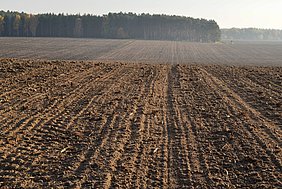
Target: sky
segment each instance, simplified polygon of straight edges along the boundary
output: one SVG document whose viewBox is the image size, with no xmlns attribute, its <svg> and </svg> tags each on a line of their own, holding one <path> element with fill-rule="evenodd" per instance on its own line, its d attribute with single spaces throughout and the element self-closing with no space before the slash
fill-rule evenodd
<svg viewBox="0 0 282 189">
<path fill-rule="evenodd" d="M 36 14 L 39 13 L 58 13 L 81 14 L 88 13 L 98 15 L 102 15 L 111 12 L 128 12 L 139 13 L 162 14 L 187 16 L 197 18 L 213 19 L 219 24 L 220 28 L 229 28 L 236 27 L 240 28 L 251 27 L 270 29 L 282 29 L 282 0 L 203 0 L 138 0 L 140 1 L 134 0 L 0 0 L 0 9 L 5 11 L 9 10 Z"/>
</svg>

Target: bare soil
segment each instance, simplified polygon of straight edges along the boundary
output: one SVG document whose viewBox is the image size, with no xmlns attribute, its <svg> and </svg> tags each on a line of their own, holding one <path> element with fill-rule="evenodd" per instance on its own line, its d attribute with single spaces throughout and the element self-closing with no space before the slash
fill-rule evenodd
<svg viewBox="0 0 282 189">
<path fill-rule="evenodd" d="M 54 61 L 7 59 L 0 59 L 0 187 L 5 188 L 158 188 L 282 188 L 282 142 L 282 67 L 233 66 L 192 64 L 147 64 L 111 63 L 104 61 Z M 173 56 L 165 53 L 159 56 L 168 56 L 171 62 L 180 62 L 181 56 Z M 119 53 L 113 51 L 112 57 L 116 57 Z"/>
<path fill-rule="evenodd" d="M 155 41 L 133 40 L 120 40 L 98 39 L 52 38 L 0 38 L 0 57 L 5 58 L 19 58 L 34 59 L 57 60 L 91 60 L 128 62 L 155 63 L 193 63 L 210 64 L 245 65 L 278 66 L 282 66 L 282 42 L 244 42 L 234 42 L 234 44 L 226 43 L 196 43 L 168 41 Z"/>
</svg>

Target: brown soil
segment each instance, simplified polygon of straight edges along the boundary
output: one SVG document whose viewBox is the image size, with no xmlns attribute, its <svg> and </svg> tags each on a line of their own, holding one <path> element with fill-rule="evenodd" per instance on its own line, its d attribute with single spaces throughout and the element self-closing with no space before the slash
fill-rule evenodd
<svg viewBox="0 0 282 189">
<path fill-rule="evenodd" d="M 282 156 L 281 152 L 282 142 L 282 67 L 244 67 L 188 64 L 136 64 L 69 61 L 40 61 L 9 59 L 0 59 L 0 187 L 7 188 L 175 188 L 282 188 Z M 177 62 L 173 57 L 172 62 Z"/>
<path fill-rule="evenodd" d="M 133 40 L 89 39 L 59 38 L 0 38 L 0 57 L 5 58 L 21 58 L 34 59 L 57 60 L 88 60 L 109 61 L 153 63 L 190 63 L 213 64 L 244 65 L 261 65 L 282 66 L 282 42 L 272 42 L 264 43 L 260 42 L 254 43 L 243 43 L 235 42 L 235 44 L 221 43 L 196 43 L 177 41 L 155 41 Z"/>
</svg>

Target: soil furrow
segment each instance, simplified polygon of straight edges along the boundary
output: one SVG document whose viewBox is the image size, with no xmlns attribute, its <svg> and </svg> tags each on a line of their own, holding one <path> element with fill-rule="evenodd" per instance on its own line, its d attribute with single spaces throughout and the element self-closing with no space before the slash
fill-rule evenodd
<svg viewBox="0 0 282 189">
<path fill-rule="evenodd" d="M 79 98 L 80 97 L 76 94 L 83 94 L 83 91 L 85 91 L 89 90 L 89 86 L 87 90 L 87 85 L 80 85 L 82 86 L 77 88 L 69 94 L 71 94 L 68 98 L 64 98 L 60 103 L 60 101 L 56 101 L 48 108 L 42 113 L 37 112 L 29 118 L 26 116 L 27 117 L 18 118 L 19 122 L 14 127 L 7 131 L 6 130 L 6 134 L 14 138 L 17 134 L 16 140 L 20 139 L 21 137 L 17 135 L 18 131 L 23 131 L 22 136 L 28 131 L 32 130 L 36 127 L 39 127 L 38 122 L 41 122 L 41 124 L 47 124 L 54 119 L 59 116 L 62 115 L 62 112 L 65 111 L 65 107 L 72 104 L 75 100 Z M 32 118 L 37 120 L 37 122 L 35 122 L 31 125 L 30 126 L 28 130 L 25 129 Z M 59 109 L 61 108 L 61 111 L 56 112 L 56 114 L 52 116 L 52 111 L 55 107 Z M 43 122 L 40 120 L 44 120 L 45 118 L 49 118 Z M 39 117 L 37 119 L 37 116 L 41 116 Z"/>
<path fill-rule="evenodd" d="M 229 88 L 236 92 L 247 104 L 257 111 L 262 115 L 270 120 L 276 124 L 281 124 L 282 120 L 281 118 L 282 114 L 281 103 L 281 94 L 277 93 L 273 94 L 269 93 L 269 90 L 267 91 L 251 83 L 245 78 L 246 76 L 239 77 L 236 75 L 240 75 L 237 68 L 230 69 L 229 67 L 225 68 L 218 66 L 216 70 L 210 67 L 204 68 L 205 69 L 209 69 L 210 73 L 219 78 L 227 84 Z M 226 72 L 229 73 L 230 74 L 226 74 Z M 226 76 L 229 75 L 229 77 Z M 280 129 L 281 131 L 281 126 Z"/>
<path fill-rule="evenodd" d="M 239 125 L 244 128 L 245 127 L 247 127 L 247 129 L 246 131 L 250 133 L 250 137 L 254 140 L 255 140 L 256 144 L 261 146 L 261 148 L 265 149 L 264 153 L 266 153 L 270 158 L 272 162 L 276 167 L 278 172 L 280 172 L 280 168 L 278 167 L 281 167 L 277 161 L 277 157 L 273 157 L 274 155 L 269 153 L 267 149 L 266 148 L 265 144 L 252 130 L 251 128 L 250 130 L 250 125 L 252 125 L 256 124 L 253 120 L 253 123 L 249 123 L 251 122 L 246 120 L 244 124 L 244 119 L 240 118 L 242 119 L 237 121 L 242 123 Z M 231 110 L 233 111 L 230 112 L 235 112 L 235 113 L 239 111 L 240 110 L 232 110 L 235 107 L 237 106 L 236 103 L 235 103 L 230 100 L 228 100 L 224 103 L 231 105 L 229 109 Z M 224 100 L 229 99 L 223 96 L 230 96 L 230 94 L 228 95 L 224 95 L 220 93 L 219 92 L 219 96 Z M 214 90 L 217 91 L 218 94 L 218 89 L 221 89 L 217 86 L 214 86 Z M 207 83 L 208 85 L 213 87 L 213 85 L 211 85 L 210 81 L 207 81 Z M 229 114 L 232 116 L 232 115 L 233 114 L 227 113 L 228 116 Z M 230 128 L 230 130 L 234 129 L 235 128 Z M 235 119 L 232 117 L 230 119 Z M 237 151 L 241 151 L 239 150 L 234 150 Z M 278 176 L 274 176 L 274 178 L 276 177 Z M 251 146 L 255 147 L 254 145 Z M 205 80 L 205 75 L 204 78 Z M 272 148 L 274 147 L 269 147 Z M 225 89 L 224 91 L 226 91 Z M 270 140 L 269 142 L 271 142 Z"/>
<path fill-rule="evenodd" d="M 260 128 L 258 128 L 258 129 L 262 128 L 265 133 L 281 147 L 282 143 L 280 137 L 281 139 L 282 134 L 276 124 L 270 121 L 262 115 L 256 110 L 252 108 L 245 102 L 233 91 L 224 84 L 219 80 L 206 72 L 205 73 L 210 79 L 209 83 L 213 84 L 215 88 L 219 89 L 223 95 L 221 96 L 225 96 L 228 100 L 233 101 L 234 107 L 240 107 L 240 110 L 245 112 L 244 115 L 249 117 L 248 118 L 260 123 Z"/>
<path fill-rule="evenodd" d="M 136 91 L 136 94 L 139 94 L 137 102 L 137 106 L 136 113 L 130 122 L 131 128 L 131 134 L 130 138 L 126 144 L 125 143 L 125 148 L 123 154 L 120 159 L 117 163 L 118 169 L 113 173 L 115 181 L 115 185 L 110 186 L 112 187 L 123 186 L 128 179 L 132 182 L 128 183 L 132 187 L 138 187 L 136 179 L 137 179 L 136 166 L 135 162 L 137 161 L 138 151 L 140 147 L 141 143 L 144 139 L 144 133 L 143 133 L 145 126 L 145 120 L 147 120 L 146 116 L 147 112 L 149 99 L 152 94 L 149 93 L 153 91 L 154 82 L 155 84 L 157 76 L 154 69 L 146 71 L 144 76 L 149 80 L 141 82 L 144 84 L 140 90 Z M 124 171 L 128 173 L 129 178 L 126 176 L 118 176 L 121 175 L 126 175 Z M 129 171 L 128 167 L 131 168 Z"/>
<path fill-rule="evenodd" d="M 167 109 L 168 110 L 167 115 L 168 130 L 170 141 L 169 140 L 170 146 L 169 148 L 170 152 L 170 158 L 169 162 L 170 178 L 172 179 L 170 182 L 170 187 L 174 188 L 177 187 L 187 187 L 191 184 L 190 163 L 188 156 L 188 152 L 186 140 L 186 135 L 183 128 L 184 124 L 181 118 L 179 109 L 178 104 L 179 93 L 175 93 L 180 89 L 179 79 L 179 75 L 176 66 L 172 66 L 170 73 L 169 71 L 168 80 Z"/>
<path fill-rule="evenodd" d="M 73 118 L 71 116 L 69 110 L 65 108 L 63 108 L 62 112 L 57 114 L 55 117 L 52 117 L 44 122 L 40 121 L 43 127 L 40 127 L 34 131 L 33 132 L 39 133 L 37 132 L 44 134 L 42 135 L 46 135 L 49 132 L 51 135 L 50 137 L 53 138 L 51 134 L 55 131 L 56 133 L 56 128 L 58 128 L 57 131 L 62 132 L 67 131 L 65 127 L 65 124 L 62 123 L 66 122 L 66 123 Z M 76 100 L 80 98 L 80 95 L 76 95 L 75 98 L 68 102 L 71 105 Z M 116 78 L 116 75 L 112 73 L 111 73 L 103 78 L 104 82 L 105 82 L 106 77 L 111 77 L 115 76 Z M 79 94 L 83 95 L 85 92 L 84 93 L 82 91 L 85 90 L 83 87 L 81 92 L 78 93 Z M 17 141 L 18 136 L 17 135 L 15 146 L 17 143 L 22 144 Z M 31 150 L 31 154 L 33 154 L 36 152 L 32 151 Z M 118 72 L 120 70 L 115 70 L 115 72 Z M 67 134 L 68 133 L 63 133 L 63 135 Z M 88 86 L 88 90 L 90 90 L 89 86 Z M 25 133 L 26 136 L 29 133 Z M 19 148 L 16 148 L 16 152 L 17 150 Z M 39 126 L 37 123 L 37 127 Z M 35 134 L 31 134 L 31 136 Z M 40 159 L 38 158 L 37 158 L 38 160 Z M 87 87 L 87 85 L 85 86 L 86 87 Z M 24 136 L 23 134 L 22 136 Z M 35 160 L 34 162 L 36 162 Z"/>
</svg>

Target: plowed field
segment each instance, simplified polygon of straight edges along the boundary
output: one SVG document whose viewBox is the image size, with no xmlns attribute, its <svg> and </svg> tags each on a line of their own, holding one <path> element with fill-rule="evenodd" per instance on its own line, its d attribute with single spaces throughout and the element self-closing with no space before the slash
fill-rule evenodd
<svg viewBox="0 0 282 189">
<path fill-rule="evenodd" d="M 77 61 L 39 61 L 8 59 L 0 59 L 0 187 L 7 188 L 156 188 L 282 188 L 282 141 L 282 67 L 249 67 L 191 64 L 135 64 Z M 176 57 L 171 56 L 170 62 L 177 62 Z"/>
<path fill-rule="evenodd" d="M 5 58 L 22 58 L 33 59 L 56 60 L 90 60 L 109 61 L 113 62 L 118 61 L 134 63 L 185 63 L 217 64 L 240 65 L 261 65 L 282 66 L 282 42 L 244 42 L 235 42 L 234 44 L 224 43 L 193 43 L 178 41 L 155 41 L 133 40 L 120 40 L 98 39 L 82 39 L 60 38 L 0 38 L 0 57 Z"/>
</svg>

